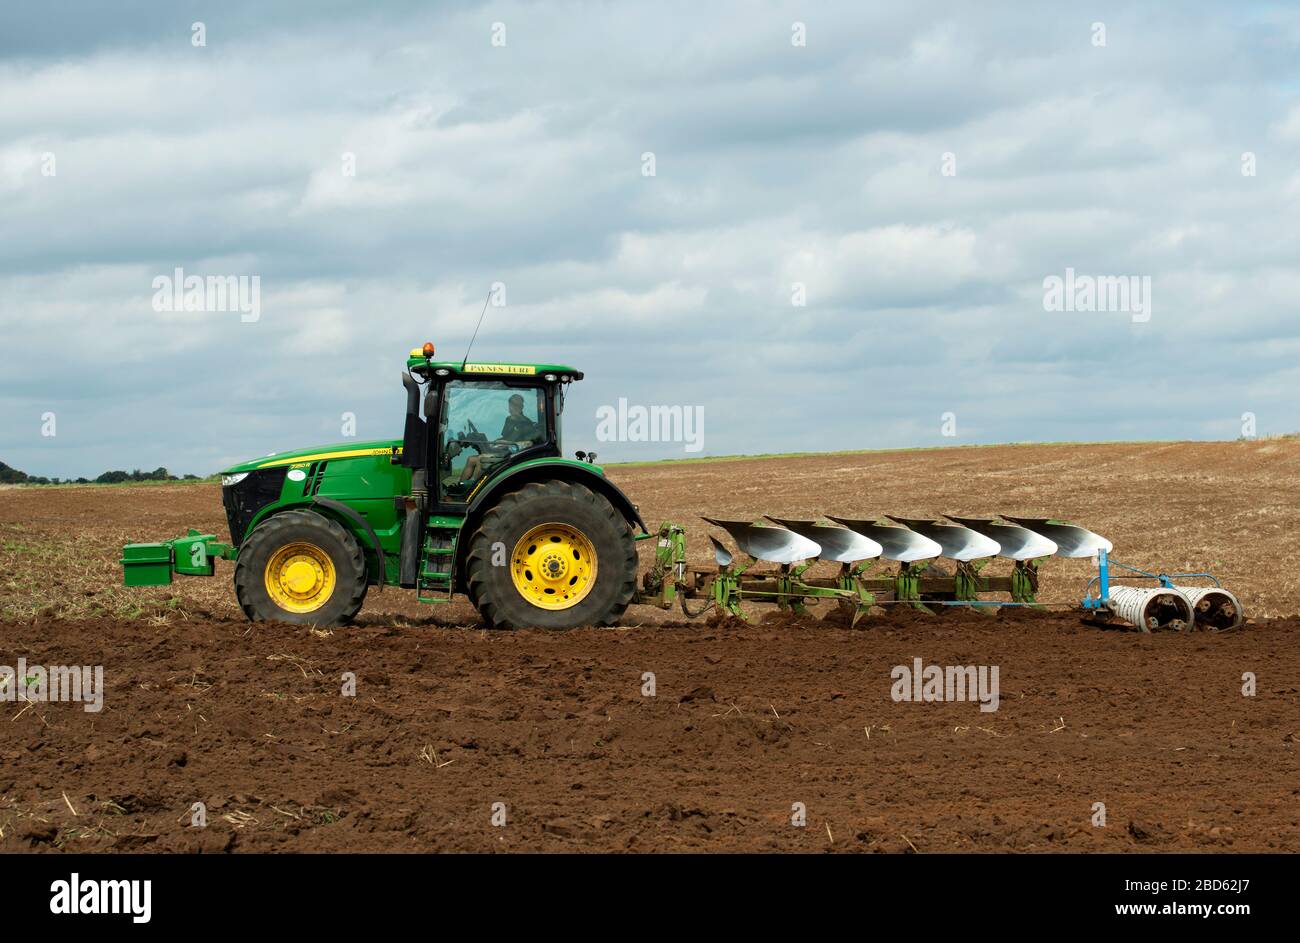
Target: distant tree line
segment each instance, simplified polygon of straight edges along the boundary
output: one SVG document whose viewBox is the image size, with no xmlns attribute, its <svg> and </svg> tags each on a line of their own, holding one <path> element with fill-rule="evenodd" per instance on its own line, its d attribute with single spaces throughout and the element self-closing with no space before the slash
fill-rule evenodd
<svg viewBox="0 0 1300 943">
<path fill-rule="evenodd" d="M 130 472 L 119 470 L 107 471 L 92 480 L 84 477 L 60 479 L 29 475 L 0 462 L 0 484 L 115 484 L 128 482 L 198 480 L 198 476 L 190 474 L 178 477 L 170 474 L 164 466 L 151 471 L 144 471 L 137 469 Z"/>
</svg>

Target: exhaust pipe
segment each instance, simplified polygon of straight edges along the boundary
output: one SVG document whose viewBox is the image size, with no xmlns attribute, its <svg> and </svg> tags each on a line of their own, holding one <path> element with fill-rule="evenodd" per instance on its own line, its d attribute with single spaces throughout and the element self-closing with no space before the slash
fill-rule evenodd
<svg viewBox="0 0 1300 943">
<path fill-rule="evenodd" d="M 415 470 L 423 469 L 426 465 L 428 456 L 428 424 L 419 416 L 420 394 L 419 384 L 407 373 L 403 373 L 401 379 L 406 391 L 406 411 L 401 458 L 399 464 Z"/>
<path fill-rule="evenodd" d="M 407 395 L 407 402 L 406 411 L 407 415 L 411 415 L 418 416 L 419 412 L 420 389 L 418 384 L 409 373 L 403 372 L 400 376 Z"/>
</svg>

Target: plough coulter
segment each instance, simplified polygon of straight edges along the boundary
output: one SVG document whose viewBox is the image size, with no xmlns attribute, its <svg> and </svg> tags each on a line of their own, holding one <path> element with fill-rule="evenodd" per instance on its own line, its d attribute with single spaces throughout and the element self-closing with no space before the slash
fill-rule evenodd
<svg viewBox="0 0 1300 943">
<path fill-rule="evenodd" d="M 747 602 L 771 603 L 795 613 L 826 602 L 856 624 L 874 608 L 904 605 L 931 612 L 940 607 L 1038 607 L 1039 569 L 1048 557 L 1096 557 L 1098 570 L 1081 605 L 1091 618 L 1151 629 L 1229 628 L 1241 624 L 1241 605 L 1208 574 L 1157 575 L 1110 561 L 1111 542 L 1082 527 L 1051 519 L 1009 517 L 871 518 L 708 520 L 732 546 L 711 533 L 715 568 L 688 566 L 685 529 L 671 522 L 650 533 L 632 501 L 595 465 L 595 453 L 563 457 L 559 432 L 566 388 L 584 374 L 564 365 L 435 361 L 433 343 L 410 352 L 402 378 L 407 394 L 403 438 L 329 445 L 273 454 L 231 467 L 221 477 L 230 541 L 192 529 L 185 537 L 124 547 L 124 576 L 127 586 L 167 585 L 175 575 L 212 576 L 216 558 L 233 562 L 235 595 L 248 618 L 326 625 L 344 624 L 358 613 L 370 588 L 402 587 L 426 603 L 441 603 L 463 593 L 490 626 L 562 628 L 614 624 L 631 603 L 681 608 L 690 616 L 712 609 L 743 618 Z M 656 540 L 653 566 L 638 580 L 637 541 Z M 1012 562 L 1008 574 L 990 575 L 987 565 L 998 557 Z"/>
</svg>

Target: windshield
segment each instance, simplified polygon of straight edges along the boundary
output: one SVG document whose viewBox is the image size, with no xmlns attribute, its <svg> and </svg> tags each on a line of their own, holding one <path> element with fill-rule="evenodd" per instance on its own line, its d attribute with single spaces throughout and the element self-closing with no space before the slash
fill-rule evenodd
<svg viewBox="0 0 1300 943">
<path fill-rule="evenodd" d="M 513 387 L 499 381 L 456 381 L 447 383 L 439 426 L 440 450 L 440 496 L 446 501 L 463 501 L 492 469 L 522 450 L 548 441 L 544 389 Z"/>
</svg>

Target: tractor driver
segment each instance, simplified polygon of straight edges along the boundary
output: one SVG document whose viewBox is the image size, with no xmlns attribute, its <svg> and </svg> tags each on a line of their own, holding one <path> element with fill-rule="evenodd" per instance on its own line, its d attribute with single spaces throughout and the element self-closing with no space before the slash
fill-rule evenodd
<svg viewBox="0 0 1300 943">
<path fill-rule="evenodd" d="M 459 481 L 464 482 L 477 478 L 489 466 L 498 462 L 513 444 L 520 449 L 533 445 L 540 436 L 541 430 L 539 424 L 525 417 L 523 413 L 524 397 L 516 392 L 508 399 L 508 414 L 504 422 L 501 436 L 489 445 L 490 452 L 470 455 L 461 473 Z"/>
</svg>

